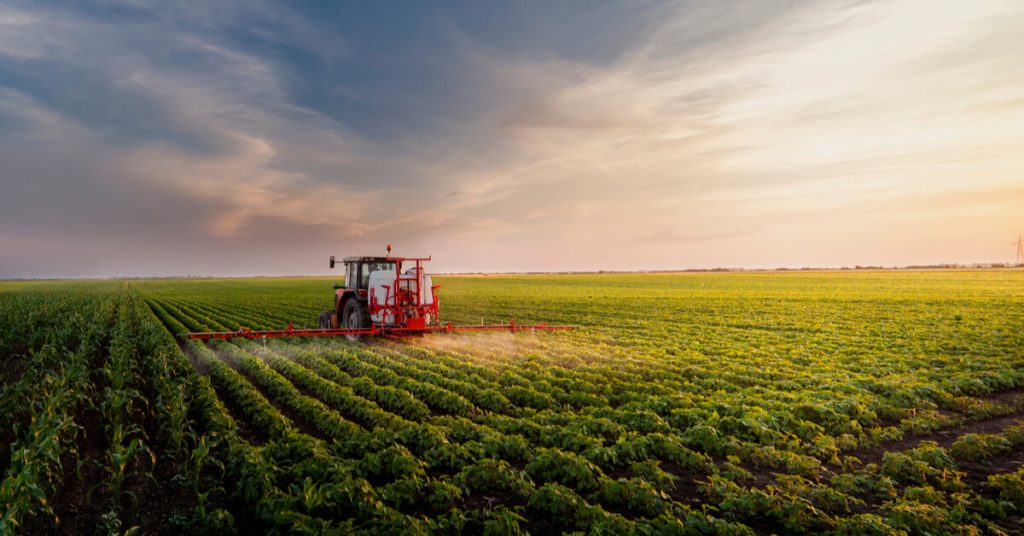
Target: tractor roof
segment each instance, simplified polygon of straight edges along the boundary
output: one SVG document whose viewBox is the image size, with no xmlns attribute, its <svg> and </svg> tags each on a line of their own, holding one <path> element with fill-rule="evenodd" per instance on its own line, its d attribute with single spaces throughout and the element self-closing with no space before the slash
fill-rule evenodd
<svg viewBox="0 0 1024 536">
<path fill-rule="evenodd" d="M 384 257 L 380 256 L 353 256 L 344 258 L 343 263 L 358 262 L 393 262 L 397 259 L 393 258 Z"/>
</svg>

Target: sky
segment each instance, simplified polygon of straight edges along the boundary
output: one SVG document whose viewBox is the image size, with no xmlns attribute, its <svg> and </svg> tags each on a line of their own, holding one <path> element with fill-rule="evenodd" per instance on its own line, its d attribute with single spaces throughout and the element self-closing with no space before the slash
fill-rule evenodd
<svg viewBox="0 0 1024 536">
<path fill-rule="evenodd" d="M 725 267 L 755 268 L 1013 262 L 1018 233 L 1024 232 L 1024 2 L 1015 0 L 593 2 L 589 1 L 431 2 L 25 2 L 0 0 L 0 277 L 327 274 L 327 256 L 383 254 L 388 243 L 399 256 L 433 255 L 432 271 L 644 270 Z"/>
</svg>

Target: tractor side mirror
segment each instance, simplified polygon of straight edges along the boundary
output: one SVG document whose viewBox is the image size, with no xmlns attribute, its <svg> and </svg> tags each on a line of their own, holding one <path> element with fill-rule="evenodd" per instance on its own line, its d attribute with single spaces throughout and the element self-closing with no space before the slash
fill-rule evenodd
<svg viewBox="0 0 1024 536">
<path fill-rule="evenodd" d="M 332 270 L 335 266 L 335 256 L 330 256 L 329 265 L 329 266 Z"/>
</svg>

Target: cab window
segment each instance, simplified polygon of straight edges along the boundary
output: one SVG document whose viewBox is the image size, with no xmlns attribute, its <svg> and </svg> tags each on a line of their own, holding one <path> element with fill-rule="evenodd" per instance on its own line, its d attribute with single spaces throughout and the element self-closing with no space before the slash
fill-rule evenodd
<svg viewBox="0 0 1024 536">
<path fill-rule="evenodd" d="M 361 266 L 359 282 L 359 288 L 368 288 L 369 284 L 369 279 L 370 273 L 380 270 L 394 270 L 394 263 L 390 262 L 362 262 Z"/>
<path fill-rule="evenodd" d="M 355 284 L 357 280 L 356 275 L 357 263 L 346 263 L 345 278 L 345 287 L 350 289 L 355 288 Z"/>
</svg>

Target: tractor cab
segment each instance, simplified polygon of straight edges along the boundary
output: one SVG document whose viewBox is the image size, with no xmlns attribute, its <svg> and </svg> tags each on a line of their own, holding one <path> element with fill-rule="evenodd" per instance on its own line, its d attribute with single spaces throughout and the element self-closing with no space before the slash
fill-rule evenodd
<svg viewBox="0 0 1024 536">
<path fill-rule="evenodd" d="M 396 271 L 396 261 L 385 257 L 348 257 L 343 260 L 345 267 L 345 286 L 342 288 L 356 291 L 361 290 L 365 292 L 369 289 L 370 274 L 377 271 Z M 332 269 L 335 263 L 332 257 L 331 264 Z"/>
</svg>

